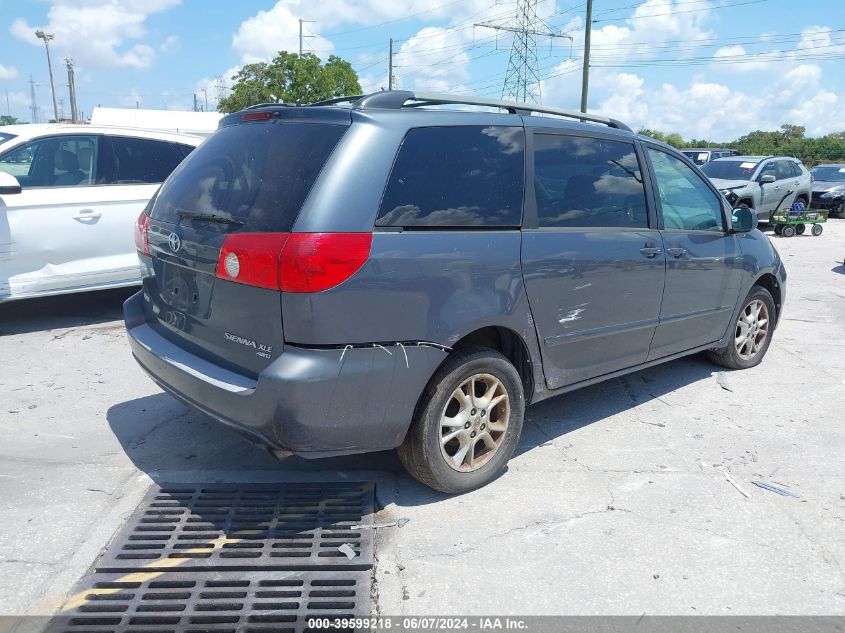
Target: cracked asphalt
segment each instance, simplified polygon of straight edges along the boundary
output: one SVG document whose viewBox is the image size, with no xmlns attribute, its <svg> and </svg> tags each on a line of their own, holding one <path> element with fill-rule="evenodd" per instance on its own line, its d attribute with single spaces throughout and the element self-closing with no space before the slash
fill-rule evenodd
<svg viewBox="0 0 845 633">
<path fill-rule="evenodd" d="M 406 525 L 378 530 L 375 605 L 380 614 L 716 614 L 845 614 L 845 264 L 845 220 L 832 220 L 821 237 L 774 238 L 789 272 L 786 310 L 766 360 L 755 370 L 722 373 L 700 356 L 683 359 L 543 402 L 528 409 L 523 439 L 507 473 L 482 490 L 451 498 L 431 491 L 406 477 L 392 453 L 308 462 L 294 457 L 281 463 L 229 431 L 171 400 L 142 374 L 130 356 L 120 318 L 120 303 L 130 292 L 116 291 L 0 305 L 0 570 L 0 615 L 52 613 L 139 501 L 150 482 L 255 481 L 370 479 L 377 481 L 381 523 L 406 516 Z M 754 485 L 755 480 L 775 485 L 798 496 L 782 496 Z"/>
</svg>

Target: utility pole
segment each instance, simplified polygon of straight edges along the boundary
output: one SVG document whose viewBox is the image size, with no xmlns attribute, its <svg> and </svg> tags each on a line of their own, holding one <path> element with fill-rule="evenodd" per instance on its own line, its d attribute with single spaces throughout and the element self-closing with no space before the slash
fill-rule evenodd
<svg viewBox="0 0 845 633">
<path fill-rule="evenodd" d="M 76 94 L 73 62 L 70 58 L 65 58 L 68 77 L 68 85 L 72 122 L 75 123 L 79 122 L 78 115 L 78 111 Z"/>
<path fill-rule="evenodd" d="M 205 109 L 204 111 L 208 112 L 208 101 L 207 90 L 206 88 L 202 88 L 202 92 L 204 93 Z"/>
<path fill-rule="evenodd" d="M 196 112 L 198 111 L 197 96 L 197 95 L 195 92 L 193 95 L 193 111 Z"/>
<path fill-rule="evenodd" d="M 526 102 L 540 103 L 541 98 L 539 69 L 536 49 L 536 37 L 561 38 L 572 40 L 571 36 L 566 33 L 537 28 L 544 23 L 537 17 L 536 6 L 539 0 L 517 0 L 516 17 L 508 24 L 498 24 L 494 22 L 477 23 L 476 26 L 511 32 L 514 36 L 506 75 L 502 92 L 502 99 Z"/>
<path fill-rule="evenodd" d="M 6 95 L 7 113 L 8 116 L 11 116 L 10 105 L 8 89 L 7 87 L 5 91 Z"/>
<path fill-rule="evenodd" d="M 54 118 L 57 123 L 59 120 L 59 115 L 53 78 L 49 46 L 49 41 L 54 39 L 54 34 L 47 33 L 42 30 L 37 30 L 35 33 L 36 37 L 43 40 L 44 42 L 47 55 L 48 67 L 54 111 Z"/>
<path fill-rule="evenodd" d="M 589 67 L 591 38 L 592 16 L 592 0 L 587 0 L 586 17 L 586 23 L 584 43 L 584 53 L 582 77 L 581 112 L 586 113 L 587 109 L 589 82 Z"/>
<path fill-rule="evenodd" d="M 304 35 L 303 30 L 303 25 L 306 23 L 315 23 L 311 20 L 307 20 L 299 19 L 299 55 L 302 56 L 304 51 L 303 43 L 305 38 L 310 38 L 315 36 L 312 35 Z"/>
<path fill-rule="evenodd" d="M 35 88 L 36 84 L 33 78 L 31 74 L 29 80 L 31 91 L 31 123 L 39 123 L 39 110 L 36 101 L 36 95 Z"/>
<path fill-rule="evenodd" d="M 388 90 L 393 90 L 393 38 L 390 38 L 389 43 L 389 55 L 388 78 Z"/>
</svg>

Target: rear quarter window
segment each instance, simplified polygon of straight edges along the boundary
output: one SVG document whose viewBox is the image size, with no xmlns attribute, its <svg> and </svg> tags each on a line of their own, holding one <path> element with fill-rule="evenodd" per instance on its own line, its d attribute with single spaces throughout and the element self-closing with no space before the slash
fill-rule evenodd
<svg viewBox="0 0 845 633">
<path fill-rule="evenodd" d="M 310 190 L 334 148 L 346 130 L 346 126 L 329 124 L 268 122 L 264 123 L 242 123 L 221 128 L 189 154 L 162 187 L 150 214 L 154 219 L 177 223 L 181 213 L 213 215 L 242 222 L 244 231 L 263 232 L 285 232 L 291 229 Z"/>
<path fill-rule="evenodd" d="M 521 224 L 524 174 L 524 131 L 522 127 L 508 126 L 452 126 L 410 129 L 399 150 L 382 199 L 376 225 L 385 226 L 446 228 L 475 227 L 517 227 Z"/>
</svg>

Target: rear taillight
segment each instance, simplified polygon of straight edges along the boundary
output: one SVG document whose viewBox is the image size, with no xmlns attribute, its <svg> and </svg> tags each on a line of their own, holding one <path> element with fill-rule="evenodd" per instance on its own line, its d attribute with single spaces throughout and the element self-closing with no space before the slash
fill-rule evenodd
<svg viewBox="0 0 845 633">
<path fill-rule="evenodd" d="M 225 239 L 219 255 L 216 272 L 218 278 L 254 286 L 298 293 L 319 292 L 341 284 L 357 272 L 368 259 L 372 240 L 372 233 L 245 233 L 228 235 Z"/>
<path fill-rule="evenodd" d="M 217 277 L 243 284 L 279 290 L 279 263 L 282 250 L 290 234 L 286 233 L 241 233 L 227 235 L 220 252 L 216 270 Z"/>
<path fill-rule="evenodd" d="M 319 292 L 339 285 L 354 275 L 364 264 L 369 256 L 372 239 L 372 233 L 293 233 L 285 245 L 281 256 L 280 279 L 280 289 L 287 292 Z"/>
<path fill-rule="evenodd" d="M 150 255 L 149 244 L 149 239 L 148 232 L 150 219 L 145 210 L 139 216 L 135 224 L 134 237 L 137 251 L 145 255 Z"/>
</svg>

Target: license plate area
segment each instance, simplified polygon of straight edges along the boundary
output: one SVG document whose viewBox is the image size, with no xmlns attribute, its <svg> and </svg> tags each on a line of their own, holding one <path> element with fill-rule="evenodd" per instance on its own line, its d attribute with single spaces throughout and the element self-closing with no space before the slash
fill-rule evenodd
<svg viewBox="0 0 845 633">
<path fill-rule="evenodd" d="M 163 306 L 185 315 L 198 319 L 205 320 L 209 318 L 214 284 L 214 277 L 168 263 L 163 263 L 160 279 L 160 294 Z"/>
</svg>

